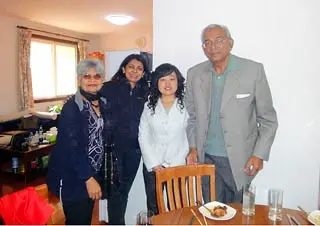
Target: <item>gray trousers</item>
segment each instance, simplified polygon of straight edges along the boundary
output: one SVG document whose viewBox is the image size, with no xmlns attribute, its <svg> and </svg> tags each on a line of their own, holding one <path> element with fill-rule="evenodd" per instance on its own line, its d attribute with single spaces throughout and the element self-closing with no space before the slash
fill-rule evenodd
<svg viewBox="0 0 320 226">
<path fill-rule="evenodd" d="M 237 190 L 230 164 L 228 157 L 222 157 L 210 155 L 206 153 L 205 156 L 205 164 L 214 164 L 216 168 L 215 181 L 215 185 L 216 201 L 224 203 L 242 202 L 242 189 L 239 191 Z M 209 194 L 210 190 L 209 177 L 206 176 L 202 178 L 203 196 L 204 202 L 206 203 L 210 202 L 210 196 Z"/>
</svg>

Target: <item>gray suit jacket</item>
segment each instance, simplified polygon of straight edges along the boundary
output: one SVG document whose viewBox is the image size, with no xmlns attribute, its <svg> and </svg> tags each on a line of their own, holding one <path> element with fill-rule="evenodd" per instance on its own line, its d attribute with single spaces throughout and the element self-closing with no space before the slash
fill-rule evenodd
<svg viewBox="0 0 320 226">
<path fill-rule="evenodd" d="M 220 115 L 222 127 L 224 132 L 225 143 L 234 178 L 238 189 L 251 180 L 253 180 L 242 171 L 249 158 L 253 155 L 267 161 L 269 158 L 270 149 L 274 139 L 278 125 L 276 113 L 273 104 L 270 90 L 262 64 L 242 58 L 234 56 L 235 63 L 238 65 L 238 69 L 232 71 L 227 74 L 222 99 Z M 204 146 L 208 130 L 212 100 L 212 65 L 210 61 L 206 61 L 189 69 L 187 75 L 186 105 L 189 115 L 187 130 L 188 139 L 190 147 L 196 147 L 198 151 L 198 159 L 200 163 L 204 163 Z"/>
</svg>

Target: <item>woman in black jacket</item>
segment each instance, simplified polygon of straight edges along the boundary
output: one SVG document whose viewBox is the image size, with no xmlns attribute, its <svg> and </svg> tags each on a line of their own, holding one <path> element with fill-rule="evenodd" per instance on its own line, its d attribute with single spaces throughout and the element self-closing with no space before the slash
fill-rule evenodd
<svg viewBox="0 0 320 226">
<path fill-rule="evenodd" d="M 112 102 L 112 111 L 116 118 L 116 122 L 114 134 L 114 152 L 117 158 L 117 162 L 116 164 L 119 175 L 120 182 L 119 186 L 113 188 L 112 195 L 108 197 L 108 210 L 109 224 L 113 225 L 118 224 L 125 224 L 125 215 L 129 193 L 137 172 L 141 158 L 141 153 L 138 140 L 138 129 L 143 108 L 148 96 L 148 86 L 146 80 L 143 78 L 148 75 L 146 62 L 140 54 L 131 54 L 124 59 L 115 75 L 113 77 L 111 81 L 105 83 L 100 91 L 100 94 Z"/>
</svg>

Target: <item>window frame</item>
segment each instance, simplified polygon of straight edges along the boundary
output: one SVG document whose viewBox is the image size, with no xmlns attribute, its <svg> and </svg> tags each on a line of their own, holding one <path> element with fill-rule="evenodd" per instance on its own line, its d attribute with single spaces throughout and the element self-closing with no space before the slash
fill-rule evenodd
<svg viewBox="0 0 320 226">
<path fill-rule="evenodd" d="M 32 34 L 31 41 L 37 41 L 49 42 L 59 43 L 63 44 L 70 45 L 74 46 L 76 49 L 76 63 L 79 63 L 79 54 L 78 43 L 75 41 L 68 40 L 51 37 L 36 34 Z M 56 101 L 64 100 L 70 95 L 60 95 L 58 96 L 46 98 L 34 98 L 34 103 L 42 103 Z M 55 81 L 56 79 L 56 74 L 54 77 Z M 55 88 L 56 90 L 56 87 Z"/>
</svg>

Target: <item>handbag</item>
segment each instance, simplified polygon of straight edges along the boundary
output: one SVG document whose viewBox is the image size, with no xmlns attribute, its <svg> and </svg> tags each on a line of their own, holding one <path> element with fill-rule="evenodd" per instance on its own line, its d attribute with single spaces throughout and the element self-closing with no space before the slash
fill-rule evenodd
<svg viewBox="0 0 320 226">
<path fill-rule="evenodd" d="M 114 142 L 113 140 L 113 136 L 109 134 L 108 137 L 105 142 L 104 149 L 104 168 L 103 189 L 103 199 L 107 199 L 109 197 L 117 190 L 118 190 L 120 183 L 119 173 L 117 165 L 117 159 L 114 152 L 115 148 Z"/>
</svg>

